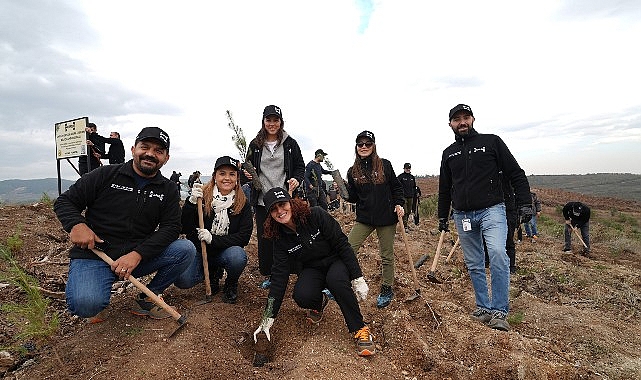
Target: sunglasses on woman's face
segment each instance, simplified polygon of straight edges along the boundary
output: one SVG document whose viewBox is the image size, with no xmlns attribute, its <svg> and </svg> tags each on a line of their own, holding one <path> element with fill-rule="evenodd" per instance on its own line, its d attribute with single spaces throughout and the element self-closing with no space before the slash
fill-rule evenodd
<svg viewBox="0 0 641 380">
<path fill-rule="evenodd" d="M 356 143 L 356 145 L 358 148 L 362 148 L 365 147 L 370 148 L 375 143 L 371 142 L 362 142 L 360 143 Z"/>
</svg>

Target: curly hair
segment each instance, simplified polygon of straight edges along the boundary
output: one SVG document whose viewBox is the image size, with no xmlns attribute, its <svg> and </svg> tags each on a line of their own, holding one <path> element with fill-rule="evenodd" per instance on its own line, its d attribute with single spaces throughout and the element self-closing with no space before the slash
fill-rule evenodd
<svg viewBox="0 0 641 380">
<path fill-rule="evenodd" d="M 261 122 L 262 124 L 261 128 L 257 134 L 254 140 L 259 147 L 262 148 L 263 146 L 268 133 L 265 127 L 264 118 L 263 118 Z M 278 142 L 277 146 L 281 144 L 283 139 L 284 126 L 285 122 L 284 119 L 280 118 L 281 124 L 280 128 L 277 132 L 277 138 Z"/>
<path fill-rule="evenodd" d="M 386 179 L 383 167 L 382 159 L 377 155 L 376 144 L 373 144 L 372 152 L 367 158 L 361 158 L 358 154 L 356 146 L 355 149 L 355 160 L 353 166 L 350 168 L 352 176 L 357 184 L 371 183 L 376 184 L 380 184 L 385 183 Z M 362 164 L 365 159 L 370 159 L 372 164 L 372 168 L 371 172 L 365 172 Z"/>
<path fill-rule="evenodd" d="M 214 171 L 210 180 L 202 188 L 203 193 L 204 209 L 205 215 L 209 217 L 212 213 L 213 193 L 214 188 L 215 184 L 215 178 L 216 172 Z M 238 176 L 234 189 L 235 193 L 235 198 L 231 208 L 232 208 L 232 214 L 237 215 L 241 212 L 247 201 L 245 194 L 242 189 L 240 183 L 240 176 Z"/>
<path fill-rule="evenodd" d="M 298 198 L 294 198 L 289 201 L 291 206 L 292 219 L 296 225 L 306 224 L 308 219 L 311 214 L 311 209 L 307 202 Z M 280 223 L 275 221 L 269 214 L 265 221 L 263 237 L 267 239 L 278 239 L 280 236 Z M 269 209 L 267 213 L 270 213 Z"/>
</svg>

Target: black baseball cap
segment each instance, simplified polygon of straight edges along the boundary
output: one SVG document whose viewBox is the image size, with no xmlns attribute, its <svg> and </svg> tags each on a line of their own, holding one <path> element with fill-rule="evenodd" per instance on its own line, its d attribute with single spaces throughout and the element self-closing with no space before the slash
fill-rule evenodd
<svg viewBox="0 0 641 380">
<path fill-rule="evenodd" d="M 234 167 L 238 172 L 239 168 L 239 161 L 229 156 L 222 156 L 217 159 L 215 163 L 214 171 L 215 171 L 220 167 L 225 165 Z"/>
<path fill-rule="evenodd" d="M 266 210 L 270 211 L 273 205 L 277 203 L 292 200 L 288 192 L 280 187 L 276 187 L 269 190 L 265 193 L 263 198 Z"/>
<path fill-rule="evenodd" d="M 272 115 L 276 115 L 280 117 L 282 120 L 282 113 L 281 108 L 275 105 L 269 105 L 264 108 L 263 114 L 263 118 Z"/>
<path fill-rule="evenodd" d="M 322 155 L 324 156 L 329 155 L 322 150 L 323 149 L 319 149 L 315 151 L 315 156 Z"/>
<path fill-rule="evenodd" d="M 366 130 L 358 134 L 356 138 L 356 142 L 358 142 L 361 137 L 365 137 L 369 139 L 373 142 L 375 142 L 375 138 L 374 133 Z"/>
<path fill-rule="evenodd" d="M 157 127 L 144 127 L 140 132 L 135 139 L 135 143 L 143 140 L 150 139 L 154 139 L 158 141 L 168 150 L 170 146 L 170 141 L 169 137 L 167 133 L 161 129 Z"/>
<path fill-rule="evenodd" d="M 472 117 L 473 115 L 472 108 L 467 105 L 463 104 L 459 104 L 457 105 L 449 111 L 449 120 L 451 120 L 456 113 L 460 111 L 467 111 Z"/>
<path fill-rule="evenodd" d="M 411 164 L 409 163 L 405 163 L 404 165 L 404 169 L 409 168 L 407 169 L 411 168 Z"/>
</svg>

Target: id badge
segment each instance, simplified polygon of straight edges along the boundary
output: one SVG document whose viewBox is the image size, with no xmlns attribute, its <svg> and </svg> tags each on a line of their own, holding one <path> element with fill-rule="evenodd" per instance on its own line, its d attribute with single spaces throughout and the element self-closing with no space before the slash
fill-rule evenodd
<svg viewBox="0 0 641 380">
<path fill-rule="evenodd" d="M 471 220 L 469 219 L 462 219 L 462 225 L 463 231 L 467 232 L 472 230 L 471 224 Z"/>
</svg>

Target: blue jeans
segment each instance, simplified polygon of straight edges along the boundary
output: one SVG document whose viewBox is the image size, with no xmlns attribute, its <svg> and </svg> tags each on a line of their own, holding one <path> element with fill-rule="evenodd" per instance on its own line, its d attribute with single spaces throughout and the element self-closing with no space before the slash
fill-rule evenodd
<svg viewBox="0 0 641 380">
<path fill-rule="evenodd" d="M 533 215 L 529 222 L 525 223 L 524 222 L 526 234 L 529 238 L 535 235 L 538 235 L 537 226 L 536 215 Z"/>
<path fill-rule="evenodd" d="M 225 249 L 218 255 L 208 255 L 208 264 L 210 272 L 210 278 L 213 276 L 212 267 L 217 267 L 224 268 L 227 273 L 226 284 L 236 285 L 246 265 L 248 258 L 244 248 L 237 246 L 232 246 Z M 203 267 L 202 254 L 198 254 L 197 258 L 193 260 L 191 264 L 180 276 L 174 283 L 176 287 L 183 289 L 190 288 L 204 280 L 204 272 Z"/>
<path fill-rule="evenodd" d="M 110 301 L 112 284 L 119 279 L 107 263 L 99 259 L 72 259 L 69 266 L 68 281 L 66 287 L 66 301 L 69 312 L 80 317 L 86 318 L 94 316 L 107 307 Z M 139 277 L 157 272 L 147 287 L 156 294 L 160 294 L 174 282 L 190 265 L 196 255 L 196 249 L 191 241 L 184 239 L 180 239 L 173 242 L 159 255 L 149 260 L 143 260 L 133 271 L 131 275 Z"/>
<path fill-rule="evenodd" d="M 498 311 L 508 314 L 509 308 L 509 284 L 510 280 L 509 259 L 506 253 L 507 223 L 504 203 L 501 203 L 484 209 L 469 211 L 453 210 L 453 218 L 459 235 L 461 247 L 464 253 L 464 258 L 475 293 L 476 306 L 491 312 Z M 488 291 L 485 267 L 485 254 L 483 246 L 483 238 L 486 242 L 490 263 L 491 285 L 491 300 Z M 463 219 L 470 219 L 471 230 L 464 232 L 462 223 Z"/>
</svg>

